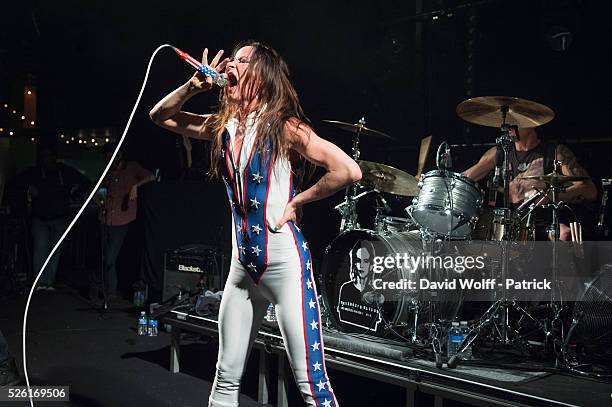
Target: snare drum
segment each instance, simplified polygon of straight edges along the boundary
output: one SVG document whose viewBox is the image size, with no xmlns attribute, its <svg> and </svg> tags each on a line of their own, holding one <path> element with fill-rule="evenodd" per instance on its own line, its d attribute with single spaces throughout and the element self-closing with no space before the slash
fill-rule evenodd
<svg viewBox="0 0 612 407">
<path fill-rule="evenodd" d="M 473 181 L 464 175 L 448 171 L 434 170 L 422 175 L 419 184 L 419 195 L 414 198 L 412 206 L 406 209 L 410 215 L 421 228 L 430 233 L 449 238 L 467 238 L 471 234 L 477 219 L 482 202 L 482 193 Z"/>
<path fill-rule="evenodd" d="M 501 241 L 505 240 L 512 241 L 531 241 L 535 240 L 535 228 L 532 220 L 529 216 L 521 220 L 510 209 L 500 208 L 483 208 L 481 212 L 471 237 L 472 240 L 493 241 Z"/>
</svg>

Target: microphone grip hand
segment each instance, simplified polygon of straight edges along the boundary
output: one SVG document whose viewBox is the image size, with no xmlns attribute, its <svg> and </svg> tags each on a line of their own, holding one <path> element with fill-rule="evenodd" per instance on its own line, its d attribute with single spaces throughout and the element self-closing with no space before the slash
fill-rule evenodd
<svg viewBox="0 0 612 407">
<path fill-rule="evenodd" d="M 215 80 L 211 75 L 207 75 L 197 69 L 195 73 L 188 83 L 191 91 L 201 92 L 210 90 L 212 87 Z M 219 50 L 211 62 L 208 64 L 208 50 L 206 47 L 203 52 L 201 63 L 215 71 L 220 76 L 230 58 L 221 59 L 224 52 L 223 50 Z"/>
</svg>

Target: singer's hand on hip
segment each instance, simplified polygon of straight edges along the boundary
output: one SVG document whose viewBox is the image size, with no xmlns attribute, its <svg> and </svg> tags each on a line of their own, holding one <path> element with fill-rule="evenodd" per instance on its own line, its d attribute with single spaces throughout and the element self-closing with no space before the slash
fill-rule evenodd
<svg viewBox="0 0 612 407">
<path fill-rule="evenodd" d="M 206 47 L 203 52 L 202 59 L 202 64 L 206 65 L 215 70 L 216 72 L 221 73 L 224 71 L 225 67 L 229 60 L 229 58 L 221 59 L 223 55 L 224 51 L 223 50 L 219 50 L 209 65 L 208 60 L 208 50 Z M 213 82 L 211 76 L 205 75 L 198 71 L 194 75 L 191 79 L 190 83 L 192 87 L 200 91 L 205 91 L 211 89 Z"/>
<path fill-rule="evenodd" d="M 301 209 L 294 201 L 290 201 L 286 206 L 282 217 L 277 224 L 274 231 L 278 231 L 289 221 L 293 221 L 295 224 L 300 217 L 301 219 Z"/>
</svg>

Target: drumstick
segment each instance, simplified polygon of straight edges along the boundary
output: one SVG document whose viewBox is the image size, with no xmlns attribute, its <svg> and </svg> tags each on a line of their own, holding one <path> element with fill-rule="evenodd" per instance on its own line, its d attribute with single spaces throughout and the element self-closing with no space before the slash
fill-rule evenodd
<svg viewBox="0 0 612 407">
<path fill-rule="evenodd" d="M 431 143 L 432 137 L 431 135 L 421 139 L 419 154 L 417 172 L 415 178 L 419 179 L 425 166 L 429 150 Z"/>
<path fill-rule="evenodd" d="M 575 228 L 575 224 L 574 222 L 570 222 L 571 242 L 576 242 L 577 236 Z"/>
</svg>

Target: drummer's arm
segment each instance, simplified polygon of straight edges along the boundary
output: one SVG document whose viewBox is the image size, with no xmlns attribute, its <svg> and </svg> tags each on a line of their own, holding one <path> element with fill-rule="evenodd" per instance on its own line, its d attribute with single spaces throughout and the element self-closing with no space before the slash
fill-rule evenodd
<svg viewBox="0 0 612 407">
<path fill-rule="evenodd" d="M 475 181 L 479 181 L 486 177 L 495 167 L 496 161 L 496 155 L 497 147 L 493 147 L 486 152 L 480 159 L 477 164 L 464 171 L 463 175 L 464 175 Z"/>
<path fill-rule="evenodd" d="M 594 184 L 590 178 L 588 172 L 578 163 L 574 154 L 566 145 L 558 145 L 556 149 L 556 158 L 562 162 L 562 166 L 561 168 L 563 175 L 570 176 L 582 176 L 589 177 L 589 180 L 573 182 L 571 186 L 570 186 L 560 193 L 559 198 L 561 200 L 568 203 L 577 203 L 596 200 L 597 196 L 597 190 Z"/>
</svg>

